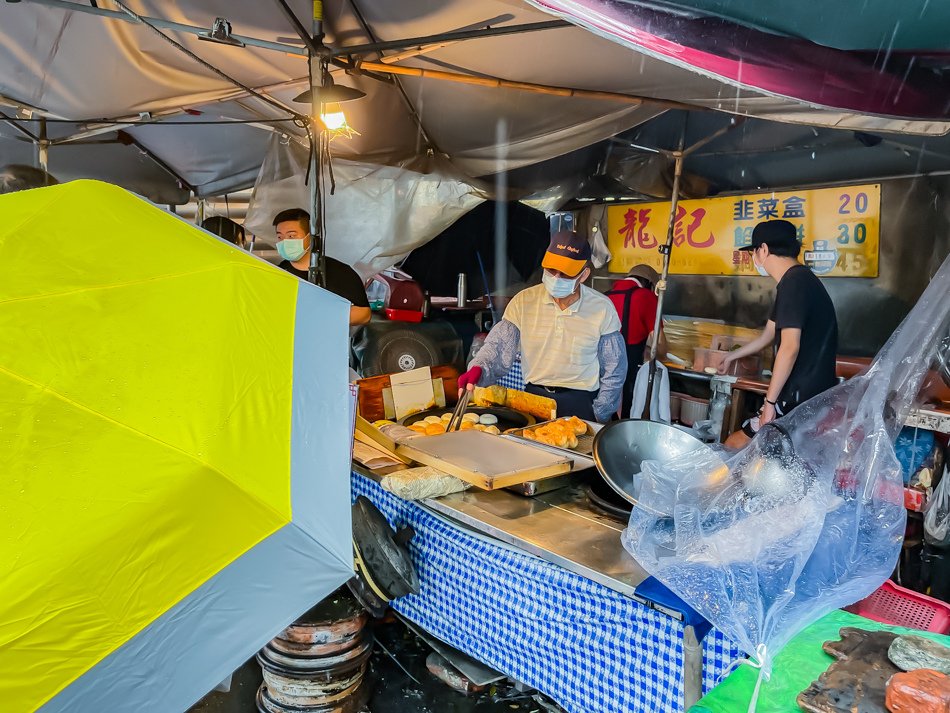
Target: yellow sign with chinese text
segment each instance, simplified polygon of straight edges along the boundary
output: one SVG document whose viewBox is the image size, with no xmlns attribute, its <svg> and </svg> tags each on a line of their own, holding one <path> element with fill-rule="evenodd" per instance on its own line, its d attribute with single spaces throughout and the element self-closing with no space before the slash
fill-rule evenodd
<svg viewBox="0 0 950 713">
<path fill-rule="evenodd" d="M 799 260 L 821 277 L 877 277 L 878 271 L 880 227 L 880 183 L 845 187 L 755 194 L 679 201 L 670 266 L 670 274 L 725 275 L 756 275 L 750 252 L 739 249 L 750 244 L 753 227 L 760 221 L 785 218 L 796 226 L 802 247 Z M 661 245 L 665 244 L 670 216 L 670 201 L 609 206 L 607 210 L 608 247 L 612 256 L 609 266 L 611 272 L 624 273 L 637 263 L 649 264 L 659 271 L 662 265 Z"/>
</svg>

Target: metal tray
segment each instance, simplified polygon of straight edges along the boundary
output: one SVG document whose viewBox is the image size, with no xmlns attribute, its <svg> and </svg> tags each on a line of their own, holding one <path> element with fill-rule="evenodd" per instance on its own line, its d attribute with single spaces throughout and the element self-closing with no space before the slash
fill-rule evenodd
<svg viewBox="0 0 950 713">
<path fill-rule="evenodd" d="M 542 443 L 524 438 L 523 433 L 530 430 L 535 430 L 553 422 L 547 421 L 530 426 L 507 430 L 503 434 L 515 437 L 522 441 L 526 442 L 551 452 L 575 457 L 579 454 L 586 456 L 591 456 L 593 452 L 593 441 L 597 431 L 601 428 L 600 424 L 594 424 L 584 421 L 587 426 L 587 434 L 577 435 L 578 445 L 574 448 L 563 448 Z M 575 464 L 575 470 L 586 468 L 595 466 L 593 460 L 589 457 L 590 463 L 579 467 Z"/>
<path fill-rule="evenodd" d="M 505 489 L 526 497 L 532 497 L 577 484 L 580 476 L 574 474 L 576 471 L 585 469 L 583 465 L 578 467 L 576 461 L 581 459 L 586 460 L 583 456 L 575 456 L 575 464 L 572 472 L 563 475 L 551 477 L 546 479 L 527 481 L 523 483 L 509 486 Z"/>
</svg>

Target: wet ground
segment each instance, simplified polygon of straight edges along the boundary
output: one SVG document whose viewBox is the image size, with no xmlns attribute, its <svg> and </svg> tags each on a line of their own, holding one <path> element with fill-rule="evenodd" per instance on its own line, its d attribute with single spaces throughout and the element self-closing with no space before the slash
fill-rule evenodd
<svg viewBox="0 0 950 713">
<path fill-rule="evenodd" d="M 363 713 L 547 713 L 561 710 L 532 692 L 518 692 L 508 680 L 492 684 L 484 692 L 468 696 L 455 691 L 432 675 L 426 667 L 426 658 L 433 650 L 397 619 L 375 626 L 376 644 L 364 682 L 369 687 L 369 701 Z M 191 709 L 191 713 L 257 713 L 255 696 L 262 679 L 259 665 L 252 659 L 235 673 L 229 693 L 213 692 Z M 385 653 L 383 647 L 393 655 Z"/>
</svg>

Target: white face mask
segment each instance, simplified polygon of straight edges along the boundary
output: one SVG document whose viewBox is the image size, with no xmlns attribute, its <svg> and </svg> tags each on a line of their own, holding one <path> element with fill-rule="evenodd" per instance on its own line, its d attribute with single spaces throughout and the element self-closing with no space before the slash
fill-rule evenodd
<svg viewBox="0 0 950 713">
<path fill-rule="evenodd" d="M 574 292 L 577 286 L 577 279 L 559 278 L 552 275 L 544 271 L 542 277 L 542 282 L 552 298 L 561 299 L 568 297 Z"/>
<path fill-rule="evenodd" d="M 766 269 L 755 260 L 755 254 L 753 251 L 753 263 L 756 270 L 760 276 L 766 277 L 770 276 Z"/>
</svg>

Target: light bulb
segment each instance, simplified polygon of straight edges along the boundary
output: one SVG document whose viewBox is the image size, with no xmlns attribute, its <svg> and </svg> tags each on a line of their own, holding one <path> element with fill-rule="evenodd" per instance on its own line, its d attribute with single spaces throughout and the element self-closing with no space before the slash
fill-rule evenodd
<svg viewBox="0 0 950 713">
<path fill-rule="evenodd" d="M 321 120 L 327 129 L 333 131 L 344 129 L 347 125 L 345 115 L 339 103 L 329 103 L 323 106 L 321 114 Z"/>
</svg>

